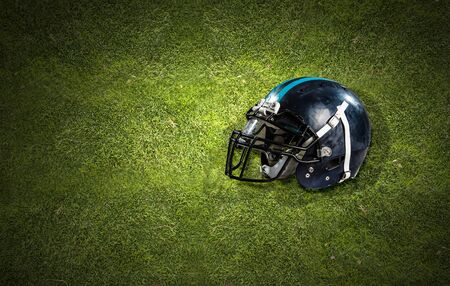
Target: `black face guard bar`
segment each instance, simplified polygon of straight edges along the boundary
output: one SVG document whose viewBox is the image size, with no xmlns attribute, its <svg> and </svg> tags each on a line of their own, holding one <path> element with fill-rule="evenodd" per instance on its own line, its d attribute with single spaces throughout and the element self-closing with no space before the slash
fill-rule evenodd
<svg viewBox="0 0 450 286">
<path fill-rule="evenodd" d="M 234 130 L 231 134 L 229 141 L 225 170 L 225 174 L 231 178 L 242 181 L 257 182 L 269 182 L 279 178 L 287 166 L 289 161 L 293 159 L 300 163 L 314 163 L 320 161 L 318 156 L 308 160 L 303 160 L 303 156 L 311 147 L 315 145 L 318 151 L 321 147 L 316 144 L 319 139 L 314 131 L 299 118 L 288 111 L 276 115 L 262 116 L 250 109 L 246 115 L 247 119 L 255 118 L 263 122 L 262 126 L 253 134 L 259 134 L 265 128 L 277 128 L 281 129 L 292 136 L 288 144 L 279 143 L 269 139 L 243 133 L 242 131 Z M 269 155 L 282 156 L 287 156 L 288 158 L 278 173 L 275 177 L 257 178 L 248 178 L 244 177 L 251 151 L 254 150 L 269 157 Z M 233 166 L 233 158 L 236 149 L 243 149 L 238 163 Z M 238 175 L 232 173 L 240 167 L 240 171 Z M 290 124 L 285 124 L 288 120 Z"/>
</svg>

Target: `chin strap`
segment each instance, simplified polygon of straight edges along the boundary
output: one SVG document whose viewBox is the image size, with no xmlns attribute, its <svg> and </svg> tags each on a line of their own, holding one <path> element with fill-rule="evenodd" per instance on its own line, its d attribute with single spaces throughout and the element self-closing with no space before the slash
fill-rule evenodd
<svg viewBox="0 0 450 286">
<path fill-rule="evenodd" d="M 345 111 L 349 104 L 344 100 L 341 105 L 338 106 L 336 112 L 328 121 L 316 134 L 320 139 L 331 130 L 338 125 L 340 121 L 342 122 L 344 131 L 345 152 L 344 163 L 344 172 L 343 176 L 339 182 L 342 182 L 350 178 L 351 174 L 350 168 L 351 150 L 351 140 L 350 129 L 347 117 L 346 118 Z M 312 137 L 306 141 L 312 141 Z"/>
<path fill-rule="evenodd" d="M 344 166 L 344 173 L 342 179 L 338 182 L 342 182 L 350 178 L 351 174 L 350 168 L 351 150 L 351 142 L 350 129 L 347 117 L 346 117 L 345 113 L 342 114 L 341 120 L 343 124 L 344 130 L 345 149 Z"/>
<path fill-rule="evenodd" d="M 349 104 L 345 101 L 343 101 L 342 104 L 337 107 L 337 111 L 336 112 L 321 129 L 317 132 L 316 133 L 317 137 L 320 138 L 324 136 L 328 132 L 339 124 L 340 120 L 343 120 L 344 117 L 348 124 L 348 122 L 345 115 L 345 111 Z"/>
</svg>

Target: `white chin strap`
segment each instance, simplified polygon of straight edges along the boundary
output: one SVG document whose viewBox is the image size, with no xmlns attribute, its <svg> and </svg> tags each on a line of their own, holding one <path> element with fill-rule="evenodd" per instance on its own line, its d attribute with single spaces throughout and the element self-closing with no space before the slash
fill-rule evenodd
<svg viewBox="0 0 450 286">
<path fill-rule="evenodd" d="M 339 182 L 342 182 L 350 178 L 351 174 L 350 168 L 351 150 L 351 142 L 350 129 L 347 117 L 346 118 L 345 111 L 349 104 L 344 100 L 337 108 L 336 112 L 319 131 L 316 132 L 317 137 L 321 138 L 331 130 L 338 125 L 340 121 L 342 122 L 344 131 L 345 152 L 344 163 L 344 172 L 343 176 Z M 284 165 L 288 157 L 283 155 L 281 159 L 272 167 L 265 165 L 261 166 L 261 171 L 271 178 L 275 178 L 279 173 Z M 307 147 L 310 143 L 314 141 L 314 136 L 305 141 L 302 145 L 302 147 Z M 306 151 L 302 151 L 296 156 L 302 158 Z"/>
<path fill-rule="evenodd" d="M 346 118 L 345 111 L 349 104 L 344 100 L 337 108 L 336 112 L 320 130 L 316 133 L 319 139 L 322 137 L 339 124 L 340 120 L 342 122 L 344 131 L 345 152 L 344 163 L 344 172 L 343 176 L 339 182 L 342 182 L 350 178 L 351 174 L 350 168 L 351 150 L 351 142 L 350 129 L 347 117 Z"/>
<path fill-rule="evenodd" d="M 346 116 L 344 112 L 341 118 L 341 120 L 343 124 L 344 130 L 345 151 L 344 164 L 344 172 L 343 176 L 339 182 L 342 182 L 350 178 L 351 174 L 350 168 L 351 150 L 351 142 L 350 129 L 347 117 Z"/>
</svg>

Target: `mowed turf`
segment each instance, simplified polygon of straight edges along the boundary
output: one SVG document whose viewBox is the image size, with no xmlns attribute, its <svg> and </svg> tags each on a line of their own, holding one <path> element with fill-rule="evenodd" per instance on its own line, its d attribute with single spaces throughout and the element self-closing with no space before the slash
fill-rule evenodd
<svg viewBox="0 0 450 286">
<path fill-rule="evenodd" d="M 189 1 L 125 1 L 114 4 L 91 1 L 1 1 L 0 8 L 0 285 L 167 285 L 172 284 L 223 285 L 283 284 L 288 285 L 447 285 L 450 281 L 450 181 L 449 168 L 450 34 L 448 1 L 320 1 Z M 244 126 L 244 112 L 281 81 L 300 76 L 322 76 L 334 79 L 355 90 L 367 107 L 373 130 L 370 152 L 356 179 L 323 191 L 307 191 L 293 180 L 265 184 L 250 184 L 230 180 L 223 174 L 226 150 L 230 130 Z"/>
</svg>

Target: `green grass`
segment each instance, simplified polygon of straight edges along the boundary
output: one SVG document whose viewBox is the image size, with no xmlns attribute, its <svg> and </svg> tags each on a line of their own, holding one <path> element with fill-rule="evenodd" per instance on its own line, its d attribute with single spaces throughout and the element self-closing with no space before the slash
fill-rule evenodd
<svg viewBox="0 0 450 286">
<path fill-rule="evenodd" d="M 1 1 L 0 8 L 0 285 L 150 285 L 185 284 L 238 285 L 242 284 L 331 285 L 450 285 L 450 178 L 449 153 L 450 73 L 450 7 L 447 1 L 323 1 L 297 2 L 232 1 L 212 3 L 204 1 L 133 1 L 129 3 L 105 4 L 89 1 Z M 373 142 L 367 159 L 356 179 L 317 193 L 300 188 L 294 180 L 264 184 L 251 184 L 232 181 L 223 174 L 229 131 L 243 126 L 245 111 L 282 80 L 305 75 L 330 77 L 357 91 L 367 107 L 373 127 Z"/>
</svg>

